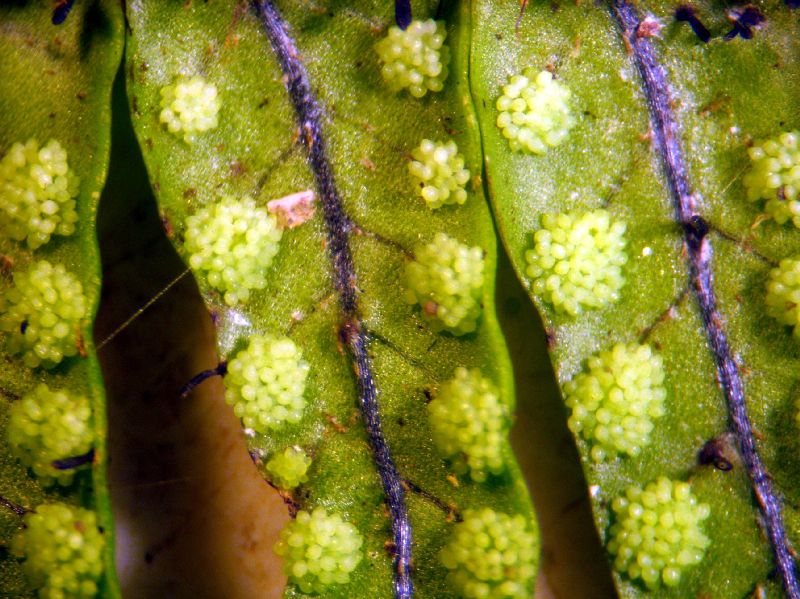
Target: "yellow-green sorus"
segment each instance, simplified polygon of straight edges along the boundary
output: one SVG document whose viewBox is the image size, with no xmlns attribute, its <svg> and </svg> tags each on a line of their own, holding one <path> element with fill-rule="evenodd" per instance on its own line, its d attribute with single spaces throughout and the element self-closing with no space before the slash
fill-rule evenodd
<svg viewBox="0 0 800 599">
<path fill-rule="evenodd" d="M 289 338 L 266 335 L 256 335 L 250 338 L 248 346 L 239 352 L 228 362 L 225 399 L 234 409 L 234 413 L 243 420 L 244 426 L 264 434 L 270 429 L 281 427 L 286 423 L 296 423 L 300 421 L 305 406 L 304 391 L 309 368 L 296 345 Z"/>
<path fill-rule="evenodd" d="M 573 432 L 582 436 L 591 444 L 591 456 L 597 463 L 619 454 L 636 457 L 650 440 L 650 434 L 654 427 L 654 420 L 665 414 L 663 403 L 667 393 L 663 385 L 665 376 L 661 357 L 653 352 L 651 346 L 632 343 L 627 345 L 620 344 L 589 358 L 587 371 L 579 374 L 565 384 L 566 405 L 572 410 L 568 423 Z"/>
<path fill-rule="evenodd" d="M 444 45 L 446 30 L 443 22 L 436 22 L 430 19 L 426 21 L 414 20 L 405 31 L 396 26 L 390 27 L 387 36 L 374 46 L 382 64 L 381 75 L 392 91 L 407 89 L 412 96 L 420 99 L 429 91 L 441 91 L 448 74 L 448 66 L 450 58 L 448 46 Z"/>
<path fill-rule="evenodd" d="M 742 179 L 749 200 L 754 201 L 765 200 L 765 213 L 781 225 L 791 219 L 796 228 L 800 226 L 800 155 L 798 145 L 800 130 L 781 134 L 774 138 L 756 143 L 747 150 L 752 163 L 751 169 Z"/>
<path fill-rule="evenodd" d="M 441 561 L 450 572 L 447 576 L 447 581 L 459 597 L 470 599 L 527 599 L 533 596 L 532 584 L 536 572 L 535 563 L 538 548 L 536 540 L 523 516 L 500 513 L 488 508 L 478 510 L 466 509 L 463 514 L 463 521 L 455 525 L 448 543 L 441 552 Z"/>
<path fill-rule="evenodd" d="M 800 257 L 782 259 L 779 266 L 771 270 L 770 277 L 766 287 L 766 307 L 767 313 L 785 325 L 791 326 L 793 330 L 793 337 L 800 342 Z"/>
<path fill-rule="evenodd" d="M 310 513 L 304 510 L 298 512 L 295 520 L 291 521 L 281 533 L 280 539 L 274 549 L 276 554 L 284 558 L 284 570 L 290 581 L 298 586 L 302 592 L 313 594 L 325 592 L 332 586 L 346 584 L 349 580 L 350 574 L 362 559 L 361 547 L 364 539 L 353 525 L 343 520 L 339 514 L 328 514 L 325 509 L 320 507 Z"/>
<path fill-rule="evenodd" d="M 72 507 L 59 503 L 39 505 L 34 512 L 26 514 L 24 518 L 26 528 L 12 539 L 11 549 L 14 554 L 24 559 L 23 569 L 31 585 L 38 590 L 41 598 L 88 599 L 95 598 L 99 590 L 98 583 L 103 571 L 103 550 L 106 540 L 98 528 L 95 513 L 90 510 Z"/>
<path fill-rule="evenodd" d="M 195 76 L 190 78 L 178 80 L 175 84 L 167 86 L 161 89 L 161 104 L 160 121 L 165 124 L 170 132 L 182 136 L 187 143 L 191 143 L 196 140 L 198 134 L 217 127 L 220 103 L 216 87 L 212 84 L 208 83 L 201 76 Z"/>
<path fill-rule="evenodd" d="M 186 219 L 185 248 L 189 255 L 188 261 L 190 266 L 208 286 L 221 293 L 226 304 L 232 306 L 248 301 L 251 291 L 263 289 L 267 283 L 267 270 L 278 251 L 282 230 L 278 228 L 276 218 L 264 208 L 258 207 L 251 198 L 245 197 L 240 200 L 230 196 L 225 196 L 215 203 L 200 210 Z"/>
<path fill-rule="evenodd" d="M 514 151 L 522 151 L 534 154 L 545 154 L 550 147 L 554 147 L 562 143 L 575 123 L 568 102 L 571 94 L 568 89 L 553 79 L 553 74 L 545 70 L 537 73 L 532 69 L 527 69 L 523 75 L 512 76 L 507 85 L 503 86 L 503 93 L 495 104 L 499 113 L 496 123 Z"/>
<path fill-rule="evenodd" d="M 624 233 L 626 228 L 625 222 L 612 221 L 610 213 L 602 208 L 588 212 L 572 212 L 543 215 L 542 228 L 534 233 L 535 248 L 526 252 L 527 267 L 526 272 L 533 280 L 533 291 L 557 310 L 574 316 L 586 309 L 601 308 L 619 299 L 619 292 L 624 282 L 621 266 L 627 261 Z"/>
<path fill-rule="evenodd" d="M 658 588 L 662 583 L 668 586 L 678 585 L 684 569 L 700 563 L 710 542 L 702 530 L 702 523 L 710 514 L 709 505 L 699 503 L 692 493 L 689 483 L 671 480 L 663 476 L 643 489 L 637 485 L 629 486 L 624 495 L 613 500 L 614 523 L 610 528 L 607 548 L 614 557 L 614 569 L 632 579 L 640 579 L 651 589 Z"/>
<path fill-rule="evenodd" d="M 88 398 L 65 391 L 52 391 L 46 384 L 42 383 L 10 406 L 6 437 L 13 454 L 38 477 L 44 483 L 57 482 L 62 485 L 69 485 L 73 478 L 73 470 L 57 470 L 53 465 L 54 461 L 86 454 L 93 447 L 94 436 L 91 424 L 91 408 Z"/>
<path fill-rule="evenodd" d="M 308 480 L 307 472 L 312 460 L 306 454 L 302 449 L 292 447 L 288 447 L 282 452 L 277 454 L 268 461 L 266 465 L 266 469 L 270 476 L 271 482 L 281 489 L 288 491 L 294 489 L 302 483 Z"/>
<path fill-rule="evenodd" d="M 464 472 L 468 469 L 473 480 L 484 481 L 488 474 L 499 474 L 505 469 L 504 456 L 504 446 L 510 423 L 509 410 L 501 399 L 497 390 L 489 380 L 483 377 L 478 369 L 468 370 L 462 367 L 456 369 L 454 378 L 442 385 L 433 401 L 427 405 L 434 441 L 445 457 L 455 457 L 457 470 Z"/>
<path fill-rule="evenodd" d="M 418 246 L 414 253 L 416 259 L 406 264 L 407 302 L 411 304 L 416 303 L 422 305 L 422 315 L 434 331 L 446 330 L 455 335 L 461 335 L 475 331 L 481 312 L 481 300 L 484 282 L 484 261 L 483 250 L 478 247 L 469 247 L 442 233 L 438 233 L 431 243 Z"/>
<path fill-rule="evenodd" d="M 464 204 L 467 198 L 465 187 L 470 177 L 470 171 L 464 167 L 465 162 L 463 157 L 458 152 L 457 145 L 452 141 L 442 143 L 424 139 L 419 146 L 412 151 L 413 160 L 409 163 L 409 173 L 419 182 L 416 187 L 418 195 L 424 200 L 429 208 L 435 209 L 447 204 Z"/>
<path fill-rule="evenodd" d="M 48 261 L 42 260 L 32 264 L 27 270 L 14 273 L 13 287 L 0 295 L 0 331 L 6 332 L 6 343 L 8 351 L 13 354 L 21 354 L 26 366 L 52 368 L 61 362 L 63 358 L 78 354 L 80 322 L 87 314 L 87 302 L 80 282 L 60 264 L 54 266 Z"/>
<path fill-rule="evenodd" d="M 53 235 L 68 236 L 73 234 L 78 217 L 75 207 L 80 184 L 79 179 L 68 166 L 67 153 L 56 140 L 51 140 L 41 149 L 35 139 L 30 139 L 25 144 L 15 143 L 0 162 L 0 234 L 18 241 L 25 241 L 32 250 L 47 243 Z"/>
</svg>

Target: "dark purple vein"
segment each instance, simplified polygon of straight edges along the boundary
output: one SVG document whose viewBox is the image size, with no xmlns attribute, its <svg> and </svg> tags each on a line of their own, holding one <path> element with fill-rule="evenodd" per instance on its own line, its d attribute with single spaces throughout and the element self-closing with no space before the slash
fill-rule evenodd
<svg viewBox="0 0 800 599">
<path fill-rule="evenodd" d="M 800 589 L 781 513 L 781 505 L 756 449 L 752 428 L 747 413 L 743 386 L 738 367 L 732 355 L 717 307 L 711 267 L 713 252 L 707 235 L 709 226 L 695 210 L 695 202 L 680 144 L 679 129 L 671 108 L 671 94 L 665 69 L 658 61 L 650 39 L 636 36 L 636 32 L 640 21 L 636 8 L 624 1 L 617 1 L 612 4 L 613 11 L 631 50 L 644 83 L 653 129 L 655 145 L 661 156 L 679 222 L 683 230 L 690 264 L 690 275 L 700 309 L 705 329 L 716 363 L 719 383 L 726 398 L 731 422 L 756 498 L 762 513 L 767 535 L 775 555 L 777 569 L 787 596 L 793 599 L 800 599 Z"/>
<path fill-rule="evenodd" d="M 270 42 L 285 76 L 288 92 L 299 122 L 301 137 L 308 151 L 310 164 L 315 177 L 327 230 L 328 250 L 332 260 L 334 284 L 339 295 L 343 313 L 343 320 L 340 330 L 342 340 L 349 349 L 358 385 L 360 406 L 377 468 L 387 497 L 394 538 L 394 594 L 399 599 L 407 599 L 413 596 L 413 585 L 410 572 L 412 537 L 405 499 L 405 491 L 383 434 L 378 403 L 378 391 L 373 377 L 367 335 L 363 328 L 358 311 L 356 276 L 349 245 L 351 224 L 343 209 L 328 156 L 322 126 L 323 112 L 313 93 L 307 72 L 279 13 L 269 0 L 262 0 L 255 3 Z"/>
</svg>

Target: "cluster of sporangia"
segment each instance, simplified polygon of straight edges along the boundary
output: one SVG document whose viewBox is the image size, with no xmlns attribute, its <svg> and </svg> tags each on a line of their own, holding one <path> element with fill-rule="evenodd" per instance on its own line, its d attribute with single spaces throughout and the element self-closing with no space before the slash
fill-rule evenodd
<svg viewBox="0 0 800 599">
<path fill-rule="evenodd" d="M 800 227 L 800 131 L 784 132 L 775 138 L 756 143 L 748 150 L 753 169 L 742 178 L 750 201 L 766 200 L 764 208 L 766 214 L 780 224 L 791 220 L 795 227 Z M 783 259 L 771 272 L 767 287 L 766 305 L 768 313 L 782 323 L 792 327 L 794 338 L 800 341 L 800 255 Z"/>
<path fill-rule="evenodd" d="M 664 410 L 664 372 L 661 358 L 646 344 L 618 344 L 589 358 L 587 369 L 564 385 L 571 429 L 591 443 L 591 458 L 597 462 L 639 454 Z M 534 292 L 558 312 L 573 316 L 617 302 L 624 280 L 625 226 L 606 210 L 545 215 L 526 258 Z M 617 570 L 652 587 L 678 584 L 683 568 L 699 563 L 709 542 L 700 527 L 710 510 L 694 498 L 688 484 L 661 478 L 642 489 L 634 484 L 611 504 L 615 517 L 608 545 Z M 232 306 L 248 301 L 251 291 L 265 288 L 265 272 L 278 252 L 281 232 L 274 217 L 249 198 L 226 197 L 186 218 L 185 237 L 190 266 Z M 51 368 L 78 352 L 80 323 L 88 311 L 80 282 L 61 265 L 39 259 L 14 274 L 14 286 L 0 298 L 0 324 L 9 352 L 20 355 L 26 366 Z M 35 250 L 56 236 L 74 233 L 79 180 L 68 166 L 66 153 L 54 139 L 43 147 L 31 140 L 13 145 L 0 162 L 0 233 Z M 453 585 L 463 597 L 526 597 L 533 577 L 535 540 L 523 518 L 486 509 L 466 511 L 440 556 Z M 443 384 L 428 408 L 435 443 L 458 471 L 479 482 L 504 471 L 504 444 L 510 421 L 507 404 L 479 370 L 456 369 L 453 379 Z M 51 503 L 26 516 L 26 529 L 13 541 L 12 550 L 23 557 L 30 580 L 48 597 L 91 597 L 97 592 L 103 541 L 92 511 Z M 247 428 L 259 433 L 301 420 L 308 367 L 296 345 L 287 337 L 255 336 L 229 362 L 226 398 Z M 419 246 L 406 269 L 409 302 L 420 305 L 423 317 L 433 329 L 461 336 L 477 330 L 484 282 L 484 252 L 438 232 L 430 243 Z M 15 455 L 44 481 L 69 484 L 72 474 L 55 469 L 52 462 L 90 451 L 92 443 L 88 399 L 39 385 L 12 406 L 6 435 Z M 285 558 L 287 575 L 305 593 L 322 593 L 329 585 L 346 583 L 361 559 L 362 537 L 354 526 L 321 508 L 301 512 L 283 532 L 275 551 Z M 513 150 L 540 155 L 563 142 L 575 121 L 569 107 L 570 93 L 548 71 L 512 76 L 497 101 L 497 125 Z M 415 21 L 404 31 L 394 26 L 376 48 L 388 87 L 419 97 L 442 90 L 450 62 L 443 22 Z M 780 224 L 790 220 L 800 228 L 800 132 L 788 132 L 749 148 L 753 168 L 744 178 L 749 200 L 766 200 L 765 212 Z M 409 170 L 418 194 L 431 210 L 465 203 L 470 175 L 454 141 L 438 142 L 425 139 L 413 152 Z M 196 76 L 162 89 L 160 121 L 189 144 L 217 125 L 220 100 L 215 86 Z M 800 257 L 784 259 L 771 274 L 767 290 L 767 312 L 800 334 Z M 276 485 L 288 491 L 305 482 L 311 460 L 301 448 L 289 447 L 269 459 L 266 468 Z"/>
<path fill-rule="evenodd" d="M 0 330 L 3 334 L 5 350 L 11 355 L 18 355 L 24 367 L 51 369 L 80 353 L 81 323 L 88 315 L 88 303 L 79 280 L 62 264 L 45 259 L 24 258 L 14 265 L 13 284 L 0 295 Z M 46 251 L 57 236 L 65 237 L 74 234 L 78 218 L 76 204 L 81 181 L 69 167 L 67 153 L 55 139 L 41 147 L 34 138 L 26 142 L 13 144 L 0 161 L 0 235 L 27 246 L 30 255 Z M 39 505 L 25 516 L 25 529 L 13 538 L 11 552 L 25 560 L 23 568 L 32 586 L 38 589 L 40 597 L 95 597 L 102 572 L 104 538 L 97 528 L 95 512 L 59 503 Z M 56 468 L 56 462 L 88 454 L 94 445 L 91 405 L 87 397 L 40 383 L 10 405 L 4 438 L 12 453 L 44 485 L 71 485 L 75 470 Z"/>
</svg>

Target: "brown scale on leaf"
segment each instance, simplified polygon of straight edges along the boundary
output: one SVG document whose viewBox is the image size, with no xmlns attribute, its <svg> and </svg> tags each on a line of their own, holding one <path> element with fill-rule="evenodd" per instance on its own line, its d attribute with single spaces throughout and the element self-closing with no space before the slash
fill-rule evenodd
<svg viewBox="0 0 800 599">
<path fill-rule="evenodd" d="M 83 358 L 88 357 L 88 353 L 86 347 L 84 338 L 80 330 L 80 326 L 76 325 L 77 330 L 76 347 L 79 356 Z"/>
<path fill-rule="evenodd" d="M 9 256 L 4 254 L 0 254 L 0 274 L 3 278 L 7 278 L 11 275 L 14 265 L 14 260 Z"/>
<path fill-rule="evenodd" d="M 248 167 L 238 159 L 230 164 L 229 170 L 232 177 L 240 177 L 244 175 L 249 171 Z"/>
<path fill-rule="evenodd" d="M 348 428 L 344 425 L 340 423 L 336 417 L 332 414 L 326 413 L 325 416 L 326 419 L 333 428 L 339 433 L 344 433 L 348 432 Z"/>
<path fill-rule="evenodd" d="M 660 37 L 661 30 L 663 29 L 663 24 L 656 18 L 649 16 L 640 22 L 636 30 L 635 34 L 638 39 L 647 38 Z"/>
<path fill-rule="evenodd" d="M 162 228 L 164 232 L 168 239 L 172 239 L 174 236 L 174 229 L 170 220 L 167 215 L 163 212 L 161 212 L 160 217 Z"/>
<path fill-rule="evenodd" d="M 432 317 L 437 315 L 438 309 L 438 304 L 432 300 L 428 300 L 423 306 L 423 312 L 427 315 Z"/>
<path fill-rule="evenodd" d="M 732 470 L 735 462 L 738 462 L 738 456 L 733 446 L 734 441 L 730 433 L 726 433 L 706 442 L 698 453 L 698 463 L 701 465 L 712 465 L 720 471 L 727 472 Z"/>
<path fill-rule="evenodd" d="M 724 95 L 714 99 L 699 109 L 698 114 L 701 118 L 705 118 L 716 112 L 723 111 L 729 116 L 731 116 L 732 112 L 730 104 L 731 102 L 731 96 Z"/>
</svg>

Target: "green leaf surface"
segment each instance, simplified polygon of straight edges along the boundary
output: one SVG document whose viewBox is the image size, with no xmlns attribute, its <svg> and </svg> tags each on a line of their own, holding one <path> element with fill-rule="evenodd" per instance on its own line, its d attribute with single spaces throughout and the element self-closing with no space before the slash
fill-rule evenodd
<svg viewBox="0 0 800 599">
<path fill-rule="evenodd" d="M 649 138 L 650 118 L 642 80 L 608 5 L 530 3 L 517 36 L 513 32 L 518 9 L 511 3 L 484 0 L 475 3 L 471 59 L 471 85 L 483 136 L 487 180 L 500 234 L 520 279 L 531 290 L 525 258 L 544 214 L 604 207 L 627 224 L 625 282 L 618 303 L 573 317 L 554 312 L 553 306 L 529 291 L 546 324 L 556 376 L 562 386 L 583 370 L 587 357 L 616 343 L 646 340 L 663 354 L 666 374 L 666 410 L 639 457 L 592 461 L 586 440 L 576 435 L 592 497 L 597 529 L 606 540 L 611 522 L 610 502 L 634 482 L 643 485 L 661 476 L 690 481 L 697 498 L 712 507 L 704 528 L 712 541 L 701 564 L 685 570 L 678 587 L 652 592 L 661 597 L 745 597 L 759 588 L 780 595 L 780 584 L 771 578 L 774 566 L 748 476 L 737 456 L 729 473 L 698 464 L 698 453 L 706 441 L 724 436 L 730 427 L 726 398 L 718 387 L 716 368 L 690 280 L 685 244 L 659 154 Z M 750 39 L 721 40 L 731 27 L 720 4 L 695 2 L 698 13 L 716 38 L 703 45 L 687 24 L 674 21 L 675 2 L 636 3 L 641 16 L 652 14 L 666 26 L 652 42 L 671 84 L 674 112 L 691 184 L 697 195 L 697 211 L 710 225 L 714 287 L 723 327 L 743 376 L 747 407 L 756 435 L 756 446 L 783 504 L 789 537 L 797 544 L 798 494 L 796 407 L 799 351 L 790 330 L 765 314 L 765 285 L 771 268 L 800 249 L 800 231 L 768 221 L 754 227 L 761 206 L 748 201 L 741 177 L 749 168 L 747 143 L 798 128 L 799 33 L 796 13 L 778 1 L 759 4 L 767 23 Z M 572 108 L 578 122 L 564 142 L 541 157 L 512 152 L 497 126 L 495 103 L 509 77 L 528 67 L 551 70 L 572 92 Z M 621 597 L 650 594 L 642 583 L 617 574 L 615 578 Z"/>
<path fill-rule="evenodd" d="M 14 143 L 36 138 L 42 145 L 55 138 L 67 152 L 70 167 L 81 179 L 77 204 L 78 220 L 76 233 L 68 237 L 56 237 L 36 251 L 7 238 L 0 238 L 0 252 L 6 265 L 0 279 L 0 292 L 6 293 L 11 286 L 13 273 L 40 258 L 64 266 L 78 276 L 88 300 L 89 315 L 81 324 L 81 334 L 87 357 L 70 357 L 52 370 L 26 368 L 19 357 L 5 354 L 0 367 L 0 495 L 19 506 L 34 510 L 42 502 L 61 501 L 95 509 L 106 537 L 105 579 L 101 586 L 103 596 L 118 597 L 113 551 L 114 538 L 105 472 L 105 406 L 103 386 L 93 342 L 92 321 L 100 296 L 100 263 L 94 225 L 97 204 L 107 171 L 110 139 L 110 108 L 111 86 L 123 52 L 123 17 L 118 1 L 78 2 L 65 24 L 58 26 L 51 24 L 52 6 L 48 3 L 4 3 L 0 11 L 0 152 L 4 155 Z M 96 456 L 92 469 L 79 473 L 70 488 L 42 487 L 28 470 L 11 456 L 5 441 L 8 409 L 12 402 L 41 382 L 92 398 Z M 0 587 L 4 596 L 26 597 L 34 594 L 24 579 L 19 561 L 5 549 L 0 549 Z M 0 545 L 5 546 L 23 525 L 20 517 L 4 506 L 0 511 Z"/>
<path fill-rule="evenodd" d="M 494 313 L 495 234 L 480 180 L 470 187 L 467 203 L 431 212 L 416 195 L 407 169 L 408 155 L 423 139 L 455 139 L 473 175 L 481 173 L 481 151 L 467 81 L 471 14 L 467 3 L 446 10 L 448 43 L 454 56 L 446 91 L 417 100 L 390 92 L 382 81 L 374 48 L 391 21 L 391 2 L 332 3 L 324 12 L 291 2 L 278 3 L 325 113 L 323 128 L 345 212 L 355 225 L 349 237 L 356 273 L 362 323 L 367 332 L 384 433 L 402 478 L 425 491 L 406 494 L 414 536 L 414 579 L 418 597 L 453 597 L 438 556 L 453 526 L 451 511 L 486 506 L 506 513 L 522 513 L 534 527 L 530 501 L 508 445 L 504 449 L 510 465 L 506 473 L 479 484 L 462 475 L 454 486 L 450 468 L 432 443 L 425 398 L 452 377 L 456 366 L 477 367 L 499 387 L 504 402 L 514 404 L 510 365 Z M 128 4 L 129 36 L 127 52 L 128 91 L 136 130 L 154 189 L 178 250 L 182 253 L 185 217 L 227 194 L 254 197 L 258 204 L 315 186 L 281 71 L 258 17 L 244 5 L 139 1 Z M 358 408 L 358 392 L 352 366 L 339 337 L 342 315 L 326 244 L 325 226 L 320 207 L 309 222 L 284 232 L 267 285 L 234 313 L 200 280 L 211 308 L 219 317 L 220 356 L 225 358 L 253 332 L 285 333 L 297 343 L 311 367 L 306 397 L 308 402 L 301 423 L 250 438 L 251 448 L 266 459 L 290 445 L 300 445 L 313 459 L 309 479 L 292 497 L 301 508 L 327 507 L 354 523 L 365 538 L 365 556 L 348 583 L 328 596 L 385 597 L 392 595 L 392 562 L 386 543 L 392 538 L 384 497 Z M 406 304 L 402 272 L 415 246 L 441 231 L 485 251 L 487 277 L 478 332 L 459 337 L 430 330 L 417 307 Z M 191 145 L 159 123 L 160 90 L 180 76 L 199 75 L 216 85 L 221 101 L 218 127 L 203 134 Z M 418 18 L 434 16 L 433 4 L 414 3 Z M 290 585 L 287 596 L 303 595 Z M 234 316 L 250 324 L 234 326 Z"/>
</svg>

